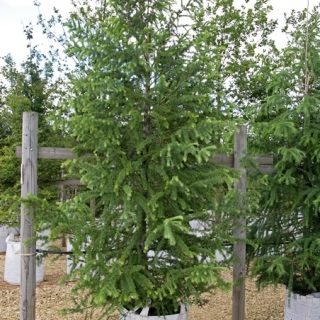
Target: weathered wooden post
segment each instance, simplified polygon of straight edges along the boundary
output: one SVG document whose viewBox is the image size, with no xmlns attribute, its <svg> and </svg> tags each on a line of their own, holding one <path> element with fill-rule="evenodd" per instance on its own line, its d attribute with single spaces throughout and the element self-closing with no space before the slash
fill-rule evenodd
<svg viewBox="0 0 320 320">
<path fill-rule="evenodd" d="M 36 279 L 36 245 L 34 241 L 25 246 L 25 242 L 34 236 L 33 224 L 33 220 L 30 214 L 32 209 L 25 205 L 21 205 L 21 268 L 20 291 L 20 320 L 35 320 L 35 301 Z M 35 112 L 23 112 L 23 119 L 22 142 L 21 186 L 21 197 L 26 198 L 28 194 L 37 195 L 37 168 L 38 146 L 38 114 Z"/>
<path fill-rule="evenodd" d="M 245 320 L 245 266 L 246 246 L 245 242 L 246 236 L 246 217 L 240 217 L 235 221 L 235 225 L 233 235 L 236 240 L 233 251 L 235 260 L 233 268 L 233 288 L 232 311 L 232 320 Z M 241 195 L 239 199 L 239 205 L 240 211 L 243 204 L 242 200 L 242 196 L 245 196 L 246 192 L 246 169 L 240 167 L 240 158 L 244 156 L 247 149 L 247 130 L 246 126 L 242 125 L 238 127 L 239 131 L 235 133 L 234 150 L 234 168 L 237 170 L 241 170 L 241 178 L 234 185 L 235 191 L 239 191 Z"/>
<path fill-rule="evenodd" d="M 90 209 L 94 218 L 95 218 L 95 209 L 96 203 L 95 199 L 91 199 L 90 202 Z"/>
</svg>

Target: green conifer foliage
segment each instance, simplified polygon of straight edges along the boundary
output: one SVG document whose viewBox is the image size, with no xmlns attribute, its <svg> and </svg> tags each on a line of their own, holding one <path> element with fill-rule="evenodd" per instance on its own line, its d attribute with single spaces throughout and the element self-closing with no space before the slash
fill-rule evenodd
<svg viewBox="0 0 320 320">
<path fill-rule="evenodd" d="M 233 193 L 233 185 L 236 175 L 232 170 L 214 164 L 211 160 L 216 153 L 232 152 L 230 147 L 236 123 L 233 113 L 233 102 L 246 100 L 248 85 L 243 76 L 258 66 L 254 58 L 257 47 L 268 44 L 267 37 L 276 24 L 267 22 L 265 1 L 257 1 L 255 9 L 236 9 L 231 1 L 184 1 L 180 4 L 170 0 L 110 0 L 101 2 L 82 1 L 76 2 L 74 11 L 64 25 L 67 37 L 62 41 L 70 58 L 77 62 L 75 71 L 69 74 L 70 84 L 69 98 L 62 111 L 68 113 L 67 129 L 77 141 L 75 148 L 78 157 L 69 163 L 73 172 L 80 172 L 82 182 L 87 184 L 89 191 L 79 193 L 75 198 L 62 205 L 62 213 L 50 213 L 53 230 L 57 234 L 61 231 L 72 233 L 74 267 L 81 260 L 86 263 L 78 269 L 74 268 L 71 276 L 80 275 L 74 290 L 75 295 L 82 297 L 73 311 L 83 311 L 103 307 L 106 315 L 123 307 L 145 306 L 150 300 L 159 313 L 179 299 L 187 301 L 192 296 L 199 300 L 201 293 L 225 285 L 220 274 L 221 268 L 215 259 L 215 250 L 223 250 L 225 241 L 232 241 L 233 220 L 239 215 Z M 88 205 L 92 199 L 96 200 L 95 210 L 100 219 L 95 219 Z M 190 222 L 196 222 L 203 226 L 203 231 L 191 229 Z M 258 33 L 260 42 L 249 44 Z M 59 23 L 53 18 L 47 24 Z M 44 219 L 49 215 L 45 209 L 45 215 L 39 218 Z"/>
<path fill-rule="evenodd" d="M 74 112 L 69 124 L 77 142 L 75 149 L 79 156 L 75 164 L 80 168 L 82 181 L 88 184 L 92 192 L 80 194 L 73 202 L 74 209 L 68 217 L 72 223 L 74 247 L 79 252 L 81 245 L 87 242 L 85 258 L 86 264 L 79 272 L 81 276 L 75 290 L 89 289 L 88 304 L 92 306 L 141 307 L 151 299 L 159 311 L 168 306 L 168 300 L 188 299 L 191 294 L 199 298 L 199 294 L 223 283 L 215 258 L 214 248 L 221 248 L 222 240 L 228 237 L 228 225 L 221 222 L 213 223 L 218 206 L 215 189 L 232 187 L 233 175 L 226 169 L 218 167 L 209 161 L 217 151 L 223 151 L 224 140 L 218 138 L 233 129 L 233 125 L 224 119 L 222 113 L 214 107 L 212 86 L 215 75 L 205 51 L 196 49 L 205 45 L 205 29 L 194 32 L 194 17 L 200 19 L 197 12 L 203 10 L 200 4 L 194 1 L 181 8 L 169 1 L 111 1 L 94 9 L 85 5 L 72 15 L 67 25 L 71 40 L 67 52 L 79 60 L 79 73 L 75 73 L 72 82 L 74 86 L 74 98 L 70 100 L 70 106 Z M 205 225 L 212 225 L 201 238 L 193 234 L 189 224 L 190 220 L 198 220 Z M 84 204 L 93 198 L 99 199 L 96 208 L 101 211 L 99 223 L 94 223 L 89 208 Z M 87 153 L 93 153 L 94 157 L 80 156 Z"/>
<path fill-rule="evenodd" d="M 293 13 L 287 17 L 287 23 L 284 30 L 287 34 L 289 39 L 288 45 L 283 49 L 277 63 L 278 67 L 270 76 L 269 86 L 265 89 L 268 93 L 264 103 L 255 110 L 255 130 L 259 136 L 256 140 L 256 145 L 260 152 L 273 153 L 275 158 L 276 171 L 269 179 L 269 184 L 261 201 L 262 205 L 258 219 L 253 225 L 251 237 L 257 241 L 257 251 L 253 252 L 251 258 L 257 254 L 260 256 L 253 262 L 253 274 L 258 276 L 259 285 L 283 283 L 296 292 L 303 294 L 320 291 L 320 285 L 319 268 L 320 264 L 319 245 L 320 228 L 319 195 L 320 160 L 319 127 L 320 122 L 319 109 L 320 102 L 319 79 L 320 62 L 319 47 L 320 43 L 319 32 L 319 6 L 307 17 L 306 11 Z"/>
</svg>

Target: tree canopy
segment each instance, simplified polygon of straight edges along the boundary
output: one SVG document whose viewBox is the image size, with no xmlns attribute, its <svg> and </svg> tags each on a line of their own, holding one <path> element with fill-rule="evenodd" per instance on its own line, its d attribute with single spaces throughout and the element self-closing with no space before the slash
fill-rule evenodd
<svg viewBox="0 0 320 320">
<path fill-rule="evenodd" d="M 1 106 L 0 113 L 1 120 L 0 127 L 0 189 L 2 200 L 0 221 L 4 223 L 12 223 L 19 219 L 17 209 L 13 217 L 7 210 L 10 204 L 16 201 L 18 206 L 19 201 L 12 200 L 14 196 L 20 195 L 20 159 L 16 158 L 15 149 L 17 146 L 21 146 L 22 136 L 22 115 L 24 111 L 34 111 L 39 113 L 39 146 L 62 146 L 61 141 L 62 131 L 53 131 L 52 126 L 48 118 L 55 110 L 57 101 L 60 99 L 62 93 L 60 79 L 54 79 L 52 64 L 35 48 L 30 48 L 30 54 L 26 61 L 22 63 L 20 69 L 15 63 L 10 55 L 3 57 L 4 63 L 0 70 L 1 82 L 1 98 L 0 102 Z M 61 162 L 44 159 L 40 159 L 38 167 L 39 195 L 48 200 L 56 200 L 58 195 L 56 187 L 51 183 L 58 179 L 61 173 Z"/>
</svg>

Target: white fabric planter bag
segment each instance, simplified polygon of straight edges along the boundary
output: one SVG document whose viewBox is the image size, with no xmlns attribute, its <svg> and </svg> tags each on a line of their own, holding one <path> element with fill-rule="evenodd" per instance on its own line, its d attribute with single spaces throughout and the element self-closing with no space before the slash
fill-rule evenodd
<svg viewBox="0 0 320 320">
<path fill-rule="evenodd" d="M 320 320 L 320 292 L 313 293 L 309 295 L 305 296 L 293 293 L 292 292 L 290 297 L 289 292 L 287 289 L 285 305 L 285 309 L 284 320 Z"/>
<path fill-rule="evenodd" d="M 130 312 L 125 309 L 124 310 L 124 315 L 120 315 L 120 320 L 188 320 L 188 309 L 184 304 L 180 304 L 180 313 L 171 315 L 160 316 L 148 316 L 149 310 L 149 306 L 142 309 L 142 310 L 139 314 L 135 314 L 134 311 L 130 311 Z"/>
<path fill-rule="evenodd" d="M 8 230 L 7 226 L 0 226 L 0 252 L 6 252 L 6 247 L 7 247 L 6 243 L 7 233 L 8 235 Z"/>
<path fill-rule="evenodd" d="M 20 228 L 18 227 L 9 227 L 5 225 L 1 225 L 3 226 L 0 226 L 0 252 L 6 252 L 7 244 L 6 240 L 8 235 L 11 233 L 12 233 L 15 235 L 19 235 L 20 231 Z"/>
<path fill-rule="evenodd" d="M 15 285 L 20 285 L 20 277 L 21 269 L 20 271 L 21 265 L 20 263 L 21 259 L 20 253 L 21 247 L 21 240 L 14 240 L 14 236 L 12 232 L 6 239 L 7 246 L 6 253 L 5 265 L 4 276 L 4 280 L 9 283 Z M 43 281 L 44 271 L 43 263 L 39 264 L 41 265 L 36 264 L 36 283 Z"/>
<path fill-rule="evenodd" d="M 15 236 L 20 234 L 20 227 L 8 227 L 8 233 L 6 234 L 10 235 L 8 234 L 13 233 Z"/>
</svg>

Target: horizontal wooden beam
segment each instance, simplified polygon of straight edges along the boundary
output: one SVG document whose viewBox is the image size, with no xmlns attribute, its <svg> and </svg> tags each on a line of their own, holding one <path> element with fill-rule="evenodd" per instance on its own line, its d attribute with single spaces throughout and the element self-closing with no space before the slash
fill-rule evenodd
<svg viewBox="0 0 320 320">
<path fill-rule="evenodd" d="M 86 185 L 79 180 L 81 179 L 72 179 L 70 180 L 58 180 L 54 182 L 55 185 L 64 186 L 73 186 Z"/>
<path fill-rule="evenodd" d="M 276 171 L 275 170 L 275 169 L 273 165 L 259 165 L 259 169 L 260 169 L 262 173 L 266 174 L 270 174 Z M 255 170 L 254 168 L 250 168 L 246 171 L 250 172 L 254 172 Z"/>
<path fill-rule="evenodd" d="M 38 147 L 38 158 L 49 159 L 74 159 L 76 156 L 76 154 L 72 152 L 72 148 L 63 148 L 43 147 Z M 23 157 L 22 156 L 22 147 L 18 146 L 17 148 L 16 146 L 16 156 L 19 158 Z"/>
<path fill-rule="evenodd" d="M 217 164 L 223 165 L 227 167 L 233 167 L 234 165 L 234 156 L 233 154 L 229 155 L 223 154 L 216 154 L 213 159 L 213 162 Z M 259 155 L 257 156 L 253 155 L 249 155 L 249 158 L 255 161 L 259 166 L 262 165 L 273 165 L 273 156 L 263 155 Z"/>
<path fill-rule="evenodd" d="M 38 158 L 51 159 L 74 159 L 76 156 L 76 154 L 72 152 L 72 148 L 62 148 L 42 147 L 38 147 Z M 273 161 L 273 156 L 263 155 L 257 156 L 250 156 L 259 166 L 260 170 L 264 173 L 270 173 L 274 172 Z M 232 168 L 234 165 L 234 156 L 225 154 L 216 154 L 213 159 L 213 162 L 217 164 Z M 22 154 L 22 147 L 16 147 L 16 156 L 21 158 Z M 253 171 L 250 168 L 249 171 Z"/>
</svg>

